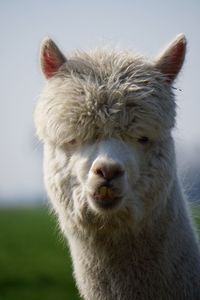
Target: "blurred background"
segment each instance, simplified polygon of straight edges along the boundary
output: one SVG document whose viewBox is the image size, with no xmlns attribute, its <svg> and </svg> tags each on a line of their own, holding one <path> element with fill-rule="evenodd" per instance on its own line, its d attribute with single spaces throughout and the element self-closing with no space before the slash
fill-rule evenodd
<svg viewBox="0 0 200 300">
<path fill-rule="evenodd" d="M 137 0 L 127 0 L 121 1 L 111 0 L 91 1 L 93 0 L 77 1 L 60 0 L 56 1 L 23 0 L 13 1 L 0 1 L 0 82 L 1 86 L 0 109 L 0 139 L 1 143 L 0 170 L 0 299 L 27 299 L 31 300 L 44 299 L 79 299 L 72 277 L 71 264 L 66 244 L 60 234 L 53 216 L 48 211 L 48 202 L 44 192 L 42 174 L 42 148 L 35 135 L 33 120 L 33 112 L 39 94 L 45 82 L 40 70 L 39 59 L 39 48 L 44 37 L 48 36 L 55 40 L 66 55 L 76 49 L 88 50 L 95 47 L 108 45 L 120 49 L 130 49 L 154 58 L 177 34 L 182 32 L 186 35 L 188 42 L 188 48 L 186 60 L 184 67 L 175 85 L 178 108 L 177 125 L 173 133 L 176 140 L 177 157 L 180 176 L 187 194 L 193 206 L 199 203 L 200 197 L 200 103 L 199 99 L 200 41 L 200 2 L 196 0 L 189 1 L 183 0 L 153 1 Z M 198 217 L 198 208 L 194 208 L 194 214 Z"/>
</svg>

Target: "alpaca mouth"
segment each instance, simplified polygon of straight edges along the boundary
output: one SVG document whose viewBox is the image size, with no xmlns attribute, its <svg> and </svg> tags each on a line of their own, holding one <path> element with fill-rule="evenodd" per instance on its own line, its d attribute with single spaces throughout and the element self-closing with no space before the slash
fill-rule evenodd
<svg viewBox="0 0 200 300">
<path fill-rule="evenodd" d="M 120 201 L 121 197 L 117 196 L 115 191 L 110 187 L 106 185 L 101 185 L 94 194 L 93 197 L 95 203 L 99 208 L 106 209 L 111 209 L 117 206 Z"/>
</svg>

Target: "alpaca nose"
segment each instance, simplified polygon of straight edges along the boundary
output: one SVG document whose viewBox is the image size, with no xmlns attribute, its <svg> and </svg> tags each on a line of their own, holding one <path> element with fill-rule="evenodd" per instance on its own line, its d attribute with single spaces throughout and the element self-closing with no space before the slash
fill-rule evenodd
<svg viewBox="0 0 200 300">
<path fill-rule="evenodd" d="M 108 181 L 111 180 L 115 179 L 119 177 L 123 176 L 124 172 L 124 170 L 122 166 L 117 162 L 99 162 L 97 161 L 92 168 L 92 173 Z"/>
</svg>

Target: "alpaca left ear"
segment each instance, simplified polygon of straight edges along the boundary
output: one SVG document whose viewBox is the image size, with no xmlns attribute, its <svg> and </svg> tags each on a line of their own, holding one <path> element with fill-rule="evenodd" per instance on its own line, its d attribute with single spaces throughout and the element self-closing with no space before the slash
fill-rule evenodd
<svg viewBox="0 0 200 300">
<path fill-rule="evenodd" d="M 61 66 L 67 61 L 65 57 L 57 46 L 54 41 L 48 38 L 44 40 L 41 47 L 41 55 L 40 53 L 41 67 L 43 72 L 46 78 L 48 79 L 54 76 L 58 71 Z"/>
<path fill-rule="evenodd" d="M 165 75 L 166 79 L 166 81 L 170 84 L 174 81 L 182 67 L 185 58 L 186 48 L 186 39 L 184 35 L 180 34 L 157 59 L 155 63 L 155 67 L 163 74 Z"/>
</svg>

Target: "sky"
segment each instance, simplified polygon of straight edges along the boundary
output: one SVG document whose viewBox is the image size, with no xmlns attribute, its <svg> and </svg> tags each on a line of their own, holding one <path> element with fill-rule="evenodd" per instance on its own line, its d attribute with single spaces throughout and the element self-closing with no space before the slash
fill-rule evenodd
<svg viewBox="0 0 200 300">
<path fill-rule="evenodd" d="M 176 83 L 176 87 L 182 91 L 176 91 L 178 108 L 177 125 L 174 135 L 179 148 L 183 148 L 192 153 L 200 153 L 200 110 L 199 91 L 200 83 L 199 79 L 200 61 L 199 57 L 200 49 L 200 2 L 196 0 L 189 1 L 183 0 L 170 0 L 166 1 L 150 0 L 126 0 L 122 1 L 112 0 L 91 1 L 45 0 L 23 0 L 9 1 L 0 1 L 0 85 L 1 90 L 0 105 L 0 138 L 1 144 L 0 151 L 0 203 L 4 201 L 18 201 L 21 197 L 29 201 L 44 194 L 42 174 L 42 146 L 36 139 L 33 118 L 33 112 L 40 92 L 45 84 L 45 80 L 40 69 L 39 58 L 39 51 L 41 42 L 47 35 L 55 40 L 59 46 L 66 55 L 76 49 L 88 50 L 95 47 L 108 45 L 116 48 L 136 51 L 153 58 L 179 33 L 184 33 L 188 41 L 188 47 L 186 59 L 183 69 Z"/>
</svg>

